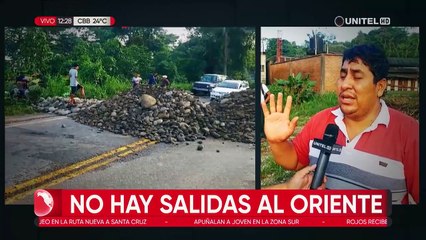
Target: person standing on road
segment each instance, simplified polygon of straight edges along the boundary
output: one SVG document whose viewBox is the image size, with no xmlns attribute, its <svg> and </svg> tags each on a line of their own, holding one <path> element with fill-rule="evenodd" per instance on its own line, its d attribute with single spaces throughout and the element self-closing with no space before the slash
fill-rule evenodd
<svg viewBox="0 0 426 240">
<path fill-rule="evenodd" d="M 142 80 L 140 76 L 140 74 L 136 73 L 132 79 L 133 89 L 138 88 L 140 85 L 141 80 Z"/>
<path fill-rule="evenodd" d="M 387 189 L 391 191 L 393 204 L 415 204 L 419 202 L 419 124 L 417 120 L 387 106 L 382 97 L 386 90 L 389 65 L 387 58 L 382 50 L 372 45 L 359 45 L 344 51 L 336 92 L 338 97 L 338 106 L 325 109 L 311 117 L 300 133 L 293 140 L 289 140 L 290 136 L 295 132 L 298 117 L 290 118 L 292 99 L 289 95 L 283 109 L 283 93 L 278 94 L 277 104 L 275 104 L 275 96 L 271 94 L 269 111 L 265 102 L 261 102 L 265 121 L 265 134 L 274 157 L 275 162 L 286 169 L 298 170 L 310 164 L 316 164 L 320 150 L 312 147 L 313 139 L 322 139 L 328 123 L 338 125 L 339 130 L 336 143 L 343 147 L 340 154 L 331 154 L 326 173 L 328 179 L 326 187 L 330 189 Z"/>
<path fill-rule="evenodd" d="M 70 95 L 70 103 L 71 105 L 75 105 L 76 103 L 74 98 L 77 93 L 78 90 L 80 90 L 80 93 L 83 98 L 85 97 L 85 93 L 84 88 L 83 86 L 79 84 L 78 79 L 78 74 L 79 66 L 78 64 L 74 64 L 72 68 L 71 68 L 69 72 L 70 86 L 71 90 Z"/>
<path fill-rule="evenodd" d="M 148 78 L 148 86 L 150 87 L 156 84 L 157 83 L 156 81 L 156 77 L 154 73 L 153 74 L 152 72 Z"/>
<path fill-rule="evenodd" d="M 18 97 L 27 97 L 29 90 L 28 84 L 29 82 L 28 78 L 23 74 L 20 74 L 16 79 L 17 91 L 14 95 Z"/>
<path fill-rule="evenodd" d="M 162 78 L 161 83 L 161 87 L 168 87 L 170 85 L 170 81 L 168 80 L 167 75 L 163 75 Z"/>
</svg>

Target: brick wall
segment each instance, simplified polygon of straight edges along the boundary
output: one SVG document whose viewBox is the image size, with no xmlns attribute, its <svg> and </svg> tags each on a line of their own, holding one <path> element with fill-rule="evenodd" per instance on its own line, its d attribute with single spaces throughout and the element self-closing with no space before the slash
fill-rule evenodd
<svg viewBox="0 0 426 240">
<path fill-rule="evenodd" d="M 321 92 L 331 92 L 335 91 L 337 86 L 336 82 L 340 76 L 340 69 L 341 65 L 342 57 L 341 55 L 328 55 L 324 56 L 325 63 L 324 65 L 325 69 L 324 74 L 324 87 Z"/>
<path fill-rule="evenodd" d="M 275 64 L 271 65 L 269 73 L 270 84 L 272 84 L 278 79 L 287 79 L 289 75 L 293 74 L 296 75 L 300 72 L 305 76 L 305 75 L 309 74 L 311 80 L 316 82 L 314 89 L 316 91 L 320 91 L 321 70 L 320 72 L 321 66 L 321 58 L 322 57 L 318 56 L 311 57 L 289 61 L 283 63 Z"/>
<path fill-rule="evenodd" d="M 340 75 L 340 69 L 342 61 L 342 55 L 326 54 L 320 54 L 322 55 L 313 56 L 301 59 L 297 59 L 277 64 L 271 64 L 269 68 L 269 80 L 271 85 L 278 79 L 287 79 L 290 74 L 297 75 L 300 71 L 304 76 L 308 74 L 310 75 L 310 79 L 316 82 L 314 90 L 321 93 L 335 91 L 337 86 L 336 82 Z M 418 91 L 418 82 L 417 78 L 411 79 L 404 79 L 388 78 L 388 85 L 387 89 L 390 91 Z"/>
<path fill-rule="evenodd" d="M 269 77 L 271 85 L 278 79 L 287 79 L 290 74 L 295 74 L 302 73 L 305 77 L 305 75 L 309 74 L 311 80 L 315 82 L 314 90 L 318 92 L 330 91 L 334 91 L 336 87 L 335 82 L 340 73 L 341 55 L 318 55 L 315 56 L 289 61 L 283 63 L 275 64 L 270 65 Z"/>
</svg>

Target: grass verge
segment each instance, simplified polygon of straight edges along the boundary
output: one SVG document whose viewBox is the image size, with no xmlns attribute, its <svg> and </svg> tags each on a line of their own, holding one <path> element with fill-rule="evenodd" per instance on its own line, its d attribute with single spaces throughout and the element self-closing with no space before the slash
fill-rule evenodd
<svg viewBox="0 0 426 240">
<path fill-rule="evenodd" d="M 5 116 L 15 116 L 19 115 L 30 114 L 35 113 L 35 111 L 31 106 L 26 100 L 12 100 L 8 99 L 6 100 L 5 101 L 4 109 L 5 113 Z"/>
</svg>

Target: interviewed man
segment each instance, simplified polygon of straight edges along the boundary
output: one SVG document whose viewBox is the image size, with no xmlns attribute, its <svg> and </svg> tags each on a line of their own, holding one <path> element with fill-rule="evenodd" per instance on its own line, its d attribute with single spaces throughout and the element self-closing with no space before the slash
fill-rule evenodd
<svg viewBox="0 0 426 240">
<path fill-rule="evenodd" d="M 331 154 L 326 171 L 327 180 L 326 189 L 388 189 L 392 192 L 392 204 L 414 204 L 419 202 L 419 123 L 415 119 L 387 106 L 382 97 L 386 89 L 389 64 L 384 52 L 380 49 L 371 45 L 361 45 L 348 49 L 344 52 L 337 86 L 338 106 L 326 109 L 314 115 L 293 140 L 288 140 L 294 132 L 298 118 L 289 119 L 293 99 L 289 95 L 283 110 L 283 95 L 280 93 L 275 104 L 275 96 L 271 95 L 269 111 L 265 102 L 261 103 L 265 118 L 264 132 L 271 148 L 276 163 L 287 169 L 298 170 L 308 165 L 316 164 L 319 153 L 318 149 L 311 146 L 314 139 L 321 139 L 328 124 L 336 124 L 339 128 L 336 144 L 342 146 L 341 154 Z"/>
</svg>

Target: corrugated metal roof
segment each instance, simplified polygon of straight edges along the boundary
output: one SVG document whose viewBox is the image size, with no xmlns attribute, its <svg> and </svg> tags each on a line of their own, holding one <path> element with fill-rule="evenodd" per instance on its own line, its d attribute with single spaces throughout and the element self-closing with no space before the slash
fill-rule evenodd
<svg viewBox="0 0 426 240">
<path fill-rule="evenodd" d="M 396 73 L 390 74 L 392 73 L 388 74 L 387 79 L 418 79 L 419 77 L 419 75 L 417 74 L 408 74 Z"/>
<path fill-rule="evenodd" d="M 410 73 L 417 73 L 419 72 L 419 68 L 417 67 L 390 67 L 389 70 L 389 72 L 393 72 Z"/>
<path fill-rule="evenodd" d="M 419 67 L 419 58 L 388 58 L 388 59 L 390 66 L 394 66 L 409 67 Z"/>
</svg>

